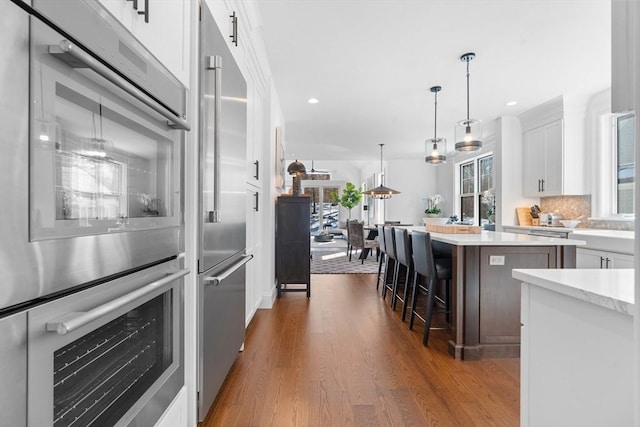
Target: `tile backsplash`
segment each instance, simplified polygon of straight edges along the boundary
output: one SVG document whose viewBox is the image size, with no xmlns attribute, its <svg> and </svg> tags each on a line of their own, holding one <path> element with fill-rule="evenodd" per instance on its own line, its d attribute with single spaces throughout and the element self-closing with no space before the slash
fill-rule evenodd
<svg viewBox="0 0 640 427">
<path fill-rule="evenodd" d="M 566 219 L 580 219 L 581 221 L 577 228 L 592 228 L 605 229 L 628 230 L 634 230 L 634 220 L 624 221 L 591 220 L 587 219 L 591 216 L 591 195 L 583 195 L 581 196 L 564 196 L 542 197 L 540 200 L 540 207 L 543 212 L 559 213 Z"/>
</svg>

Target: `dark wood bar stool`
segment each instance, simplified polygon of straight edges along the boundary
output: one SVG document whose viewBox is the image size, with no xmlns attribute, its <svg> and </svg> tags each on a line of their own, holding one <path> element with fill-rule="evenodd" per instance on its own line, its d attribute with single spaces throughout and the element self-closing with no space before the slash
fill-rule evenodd
<svg viewBox="0 0 640 427">
<path fill-rule="evenodd" d="M 385 248 L 386 252 L 385 263 L 385 269 L 383 278 L 382 299 L 386 298 L 387 290 L 393 292 L 395 272 L 399 265 L 397 261 L 394 228 L 386 226 L 384 229 Z"/>
<path fill-rule="evenodd" d="M 378 272 L 377 276 L 376 289 L 380 289 L 379 288 L 381 277 L 383 263 L 386 267 L 386 254 L 384 232 L 384 225 L 377 225 L 378 233 L 378 237 L 377 235 L 379 246 L 379 261 Z"/>
<path fill-rule="evenodd" d="M 414 265 L 412 257 L 412 243 L 407 229 L 394 227 L 397 260 L 398 264 L 398 268 L 396 268 L 395 273 L 391 307 L 395 310 L 397 300 L 402 301 L 402 322 L 406 317 L 406 311 L 411 281 L 410 279 L 414 269 Z M 405 271 L 404 280 L 399 279 L 401 270 Z M 399 290 L 402 285 L 402 289 L 401 296 Z"/>
<path fill-rule="evenodd" d="M 429 334 L 431 327 L 431 320 L 434 308 L 436 297 L 436 289 L 437 283 L 441 280 L 446 281 L 445 299 L 444 304 L 446 311 L 450 304 L 447 300 L 450 294 L 450 288 L 452 276 L 452 260 L 450 256 L 445 258 L 435 258 L 431 238 L 429 233 L 414 231 L 411 235 L 414 266 L 413 290 L 409 323 L 409 329 L 412 329 L 415 315 L 425 322 L 423 337 L 423 345 L 428 345 Z M 416 310 L 418 294 L 419 291 L 426 293 L 426 304 L 424 318 Z M 427 285 L 423 285 L 420 280 L 421 275 L 425 280 Z"/>
</svg>

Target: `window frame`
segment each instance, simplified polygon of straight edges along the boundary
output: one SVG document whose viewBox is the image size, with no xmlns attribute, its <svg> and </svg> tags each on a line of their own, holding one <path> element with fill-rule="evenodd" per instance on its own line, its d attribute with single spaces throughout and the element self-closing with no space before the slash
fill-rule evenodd
<svg viewBox="0 0 640 427">
<path fill-rule="evenodd" d="M 455 178 L 455 194 L 454 211 L 461 221 L 463 220 L 462 215 L 462 199 L 466 197 L 472 197 L 474 204 L 473 211 L 474 213 L 472 225 L 482 225 L 489 222 L 488 218 L 481 218 L 482 210 L 482 203 L 483 191 L 480 191 L 480 165 L 481 161 L 488 158 L 492 159 L 491 175 L 492 175 L 493 188 L 495 191 L 495 156 L 492 151 L 479 154 L 477 156 L 468 158 L 456 163 L 454 168 Z M 463 178 L 462 175 L 464 167 L 473 163 L 473 193 L 462 193 Z"/>
</svg>

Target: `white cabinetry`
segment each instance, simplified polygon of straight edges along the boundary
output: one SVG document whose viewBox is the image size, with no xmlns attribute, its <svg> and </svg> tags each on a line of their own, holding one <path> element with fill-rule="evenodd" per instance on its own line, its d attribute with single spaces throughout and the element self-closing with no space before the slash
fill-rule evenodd
<svg viewBox="0 0 640 427">
<path fill-rule="evenodd" d="M 523 194 L 527 197 L 539 197 L 563 195 L 580 195 L 588 193 L 585 175 L 585 142 L 584 129 L 587 98 L 560 96 L 528 111 L 519 116 L 523 131 Z"/>
<path fill-rule="evenodd" d="M 634 255 L 590 249 L 577 248 L 576 253 L 576 268 L 596 268 L 601 269 L 624 268 L 633 268 Z"/>
<path fill-rule="evenodd" d="M 615 113 L 621 113 L 635 110 L 637 89 L 636 71 L 638 50 L 640 46 L 640 29 L 637 24 L 640 20 L 640 3 L 636 0 L 612 0 L 612 23 L 612 86 L 611 111 Z"/>
<path fill-rule="evenodd" d="M 550 123 L 528 131 L 524 135 L 524 182 L 524 195 L 530 197 L 553 196 L 562 194 L 563 187 L 562 176 L 563 142 L 563 125 L 562 120 L 556 120 Z"/>
<path fill-rule="evenodd" d="M 521 295 L 521 374 L 520 425 L 524 427 L 549 426 L 581 427 L 586 426 L 633 426 L 634 393 L 632 376 L 633 368 L 633 314 L 625 313 L 533 284 L 523 283 Z M 620 275 L 612 271 L 603 271 L 579 280 L 608 284 L 615 283 L 623 287 L 633 287 L 632 275 Z M 593 301 L 604 301 L 610 298 L 600 295 L 593 295 Z M 575 293 L 588 294 L 578 288 Z"/>
<path fill-rule="evenodd" d="M 98 0 L 117 19 L 173 74 L 187 87 L 189 82 L 190 46 L 190 23 L 191 1 L 161 0 Z M 134 4 L 138 8 L 134 10 Z"/>
</svg>

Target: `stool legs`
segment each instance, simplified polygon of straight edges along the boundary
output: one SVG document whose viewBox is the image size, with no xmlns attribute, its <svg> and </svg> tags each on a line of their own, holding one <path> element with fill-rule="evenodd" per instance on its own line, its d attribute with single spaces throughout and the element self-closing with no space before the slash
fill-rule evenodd
<svg viewBox="0 0 640 427">
<path fill-rule="evenodd" d="M 377 277 L 376 289 L 379 289 L 379 286 L 382 272 L 382 268 L 383 262 L 385 265 L 385 269 L 386 267 L 386 263 L 384 259 L 387 256 L 383 253 L 381 253 L 379 257 L 378 264 L 379 262 Z"/>
</svg>

